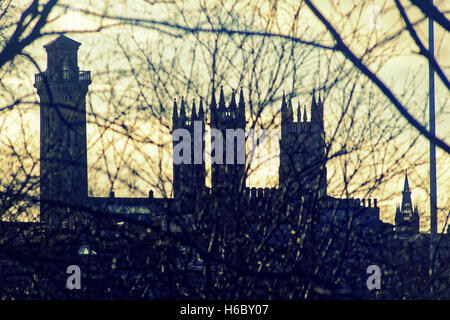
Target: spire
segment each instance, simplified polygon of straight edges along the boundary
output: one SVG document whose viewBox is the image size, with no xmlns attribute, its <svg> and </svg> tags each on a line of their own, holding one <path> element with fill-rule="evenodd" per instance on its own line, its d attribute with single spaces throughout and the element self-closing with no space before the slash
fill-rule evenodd
<svg viewBox="0 0 450 320">
<path fill-rule="evenodd" d="M 179 117 L 182 123 L 184 124 L 184 122 L 186 119 L 186 114 L 184 98 L 183 96 L 182 98 L 180 110 L 180 117 Z"/>
<path fill-rule="evenodd" d="M 239 104 L 239 108 L 245 108 L 245 104 L 243 90 L 241 86 L 240 89 Z"/>
<path fill-rule="evenodd" d="M 299 103 L 298 101 L 297 116 L 297 121 L 298 123 L 302 122 L 301 111 L 300 101 Z"/>
<path fill-rule="evenodd" d="M 220 93 L 219 104 L 218 108 L 220 109 L 224 109 L 226 108 L 224 96 L 223 90 L 223 86 L 221 86 Z"/>
<path fill-rule="evenodd" d="M 213 87 L 211 97 L 210 109 L 212 110 L 216 108 L 217 106 L 216 100 L 215 97 L 215 91 Z"/>
<path fill-rule="evenodd" d="M 235 91 L 233 88 L 232 93 L 231 99 L 229 107 L 232 111 L 236 111 L 237 106 L 235 96 Z"/>
<path fill-rule="evenodd" d="M 307 118 L 306 105 L 304 105 L 304 106 L 303 121 L 306 122 L 307 122 Z"/>
<path fill-rule="evenodd" d="M 287 118 L 287 109 L 285 97 L 285 92 L 283 89 L 283 95 L 282 100 L 281 111 L 282 121 L 286 120 Z"/>
<path fill-rule="evenodd" d="M 408 211 L 412 211 L 411 191 L 410 190 L 407 173 L 405 173 L 405 177 L 404 186 L 402 194 L 402 203 L 401 208 L 402 212 Z"/>
<path fill-rule="evenodd" d="M 320 114 L 320 120 L 323 121 L 323 102 L 320 95 L 320 91 L 319 93 L 318 100 L 318 110 Z"/>
<path fill-rule="evenodd" d="M 199 109 L 198 118 L 202 120 L 204 119 L 203 101 L 202 97 L 201 99 L 200 97 L 200 102 Z"/>
<path fill-rule="evenodd" d="M 314 122 L 319 119 L 319 112 L 318 107 L 315 96 L 315 89 L 313 89 L 312 99 L 311 110 L 311 122 Z"/>
<path fill-rule="evenodd" d="M 292 97 L 290 94 L 288 105 L 287 112 L 288 119 L 291 123 L 292 122 L 294 121 L 293 112 L 292 101 Z"/>
<path fill-rule="evenodd" d="M 238 117 L 241 124 L 245 129 L 245 124 L 246 120 L 245 115 L 245 103 L 243 91 L 242 86 L 240 89 L 240 93 L 238 111 Z"/>
<path fill-rule="evenodd" d="M 404 184 L 403 193 L 409 192 L 410 194 L 410 189 L 408 179 L 407 172 L 405 172 L 405 177 Z"/>
<path fill-rule="evenodd" d="M 175 97 L 173 100 L 173 106 L 172 123 L 172 130 L 174 130 L 178 128 L 180 121 L 178 115 L 178 111 L 177 100 Z"/>
<path fill-rule="evenodd" d="M 178 118 L 178 110 L 177 110 L 178 108 L 177 107 L 176 98 L 174 98 L 173 107 L 173 120 L 177 120 Z"/>
<path fill-rule="evenodd" d="M 315 89 L 313 89 L 312 100 L 312 106 L 317 107 L 317 104 L 315 96 Z"/>
<path fill-rule="evenodd" d="M 214 127 L 217 125 L 217 105 L 215 95 L 215 90 L 213 85 L 211 96 L 210 111 L 210 124 L 213 128 Z"/>
<path fill-rule="evenodd" d="M 192 124 L 194 120 L 197 120 L 197 114 L 195 102 L 195 99 L 193 99 L 192 110 L 191 116 Z"/>
</svg>

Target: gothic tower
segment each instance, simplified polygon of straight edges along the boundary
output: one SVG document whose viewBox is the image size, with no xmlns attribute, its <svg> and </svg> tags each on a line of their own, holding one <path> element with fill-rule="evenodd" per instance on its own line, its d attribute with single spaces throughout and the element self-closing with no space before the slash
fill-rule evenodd
<svg viewBox="0 0 450 320">
<path fill-rule="evenodd" d="M 41 222 L 49 226 L 55 226 L 63 220 L 64 215 L 70 213 L 70 204 L 84 203 L 79 201 L 88 198 L 86 127 L 86 104 L 85 100 L 89 85 L 91 82 L 90 71 L 79 71 L 77 54 L 80 43 L 62 35 L 44 46 L 47 52 L 47 71 L 36 74 L 34 86 L 40 98 L 40 176 Z"/>
<path fill-rule="evenodd" d="M 416 234 L 420 233 L 420 220 L 417 206 L 413 207 L 411 197 L 411 193 L 409 185 L 407 173 L 405 175 L 404 186 L 402 194 L 402 200 L 401 207 L 397 206 L 396 210 L 395 219 L 396 231 L 400 233 L 407 234 Z"/>
<path fill-rule="evenodd" d="M 246 166 L 245 127 L 246 123 L 245 114 L 245 105 L 243 92 L 241 87 L 238 105 L 236 102 L 235 91 L 233 90 L 230 103 L 226 106 L 223 90 L 221 86 L 218 106 L 216 103 L 214 90 L 213 90 L 210 107 L 211 120 L 210 118 L 212 152 L 211 156 L 212 184 L 212 189 L 214 193 L 220 190 L 227 192 L 239 193 L 244 190 L 246 183 Z"/>
<path fill-rule="evenodd" d="M 319 97 L 317 102 L 314 92 L 313 94 L 311 108 L 311 117 L 309 121 L 305 105 L 302 118 L 301 105 L 298 103 L 297 116 L 297 122 L 294 118 L 291 96 L 287 101 L 283 91 L 283 96 L 281 110 L 281 128 L 280 151 L 279 184 L 281 191 L 286 193 L 291 197 L 296 197 L 300 194 L 316 194 L 318 198 L 322 198 L 326 196 L 326 156 L 325 137 L 323 117 L 323 103 Z"/>
<path fill-rule="evenodd" d="M 183 163 L 178 163 L 174 160 L 173 166 L 173 188 L 174 198 L 186 197 L 193 199 L 200 192 L 206 188 L 205 182 L 206 176 L 206 171 L 203 153 L 205 149 L 205 145 L 203 137 L 205 128 L 205 114 L 202 100 L 200 100 L 198 113 L 195 102 L 193 100 L 191 115 L 190 119 L 186 114 L 186 103 L 182 97 L 180 111 L 178 114 L 178 108 L 176 100 L 174 100 L 172 124 L 172 129 L 180 131 L 184 139 L 188 139 L 189 148 L 182 148 L 181 153 L 187 152 L 191 154 L 176 155 L 175 141 L 173 147 L 175 160 L 176 156 L 186 159 Z"/>
</svg>

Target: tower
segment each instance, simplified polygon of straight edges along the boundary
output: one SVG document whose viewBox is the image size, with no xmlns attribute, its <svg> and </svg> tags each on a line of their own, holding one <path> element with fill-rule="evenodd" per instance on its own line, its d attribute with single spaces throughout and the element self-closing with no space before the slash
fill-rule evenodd
<svg viewBox="0 0 450 320">
<path fill-rule="evenodd" d="M 246 182 L 246 149 L 245 142 L 246 138 L 245 129 L 246 122 L 245 115 L 245 104 L 243 92 L 241 87 L 238 105 L 237 103 L 234 90 L 233 90 L 230 103 L 226 106 L 223 89 L 221 86 L 218 106 L 216 103 L 214 90 L 213 89 L 210 107 L 211 121 L 210 120 L 211 132 L 211 138 L 212 152 L 211 157 L 212 185 L 213 193 L 221 190 L 229 193 L 232 192 L 236 194 L 244 190 Z"/>
<path fill-rule="evenodd" d="M 305 106 L 302 118 L 300 103 L 298 104 L 297 113 L 297 121 L 294 120 L 292 101 L 290 96 L 287 100 L 283 91 L 281 110 L 281 128 L 280 151 L 279 182 L 280 189 L 291 197 L 296 197 L 300 194 L 312 193 L 321 198 L 326 197 L 326 156 L 325 137 L 323 115 L 323 103 L 319 97 L 317 102 L 314 92 L 311 105 L 311 116 L 309 122 Z"/>
<path fill-rule="evenodd" d="M 174 133 L 177 129 L 176 136 L 181 135 L 183 140 L 181 142 L 185 147 L 181 148 L 177 148 L 175 139 L 173 142 L 174 158 L 173 165 L 173 188 L 174 198 L 187 198 L 194 199 L 197 194 L 205 189 L 206 169 L 203 154 L 205 147 L 203 136 L 205 127 L 205 114 L 202 100 L 200 100 L 198 113 L 194 99 L 192 106 L 190 119 L 186 114 L 186 103 L 182 97 L 180 111 L 178 114 L 178 108 L 176 100 L 174 100 L 173 110 L 172 125 L 173 130 L 172 135 L 175 137 Z M 177 163 L 175 157 L 180 157 L 184 159 L 182 163 Z"/>
<path fill-rule="evenodd" d="M 420 233 L 420 220 L 417 206 L 413 207 L 411 197 L 411 193 L 409 185 L 407 173 L 405 173 L 404 187 L 402 194 L 402 200 L 401 207 L 397 206 L 396 210 L 395 219 L 396 230 L 400 233 L 407 234 L 416 234 Z"/>
<path fill-rule="evenodd" d="M 80 71 L 78 65 L 78 50 L 80 43 L 62 35 L 44 46 L 47 52 L 47 71 L 36 74 L 34 86 L 40 98 L 40 196 L 41 206 L 40 210 L 41 222 L 49 226 L 56 226 L 61 222 L 64 215 L 70 212 L 70 205 L 79 203 L 88 197 L 87 162 L 86 121 L 86 104 L 85 100 L 89 85 L 91 82 L 90 71 Z"/>
</svg>

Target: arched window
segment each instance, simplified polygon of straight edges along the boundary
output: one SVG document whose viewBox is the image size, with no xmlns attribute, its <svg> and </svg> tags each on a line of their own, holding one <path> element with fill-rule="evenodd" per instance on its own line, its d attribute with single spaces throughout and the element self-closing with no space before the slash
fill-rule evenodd
<svg viewBox="0 0 450 320">
<path fill-rule="evenodd" d="M 70 79 L 70 68 L 68 60 L 68 58 L 66 57 L 63 62 L 63 69 L 62 67 L 63 73 L 63 79 L 66 80 Z"/>
</svg>

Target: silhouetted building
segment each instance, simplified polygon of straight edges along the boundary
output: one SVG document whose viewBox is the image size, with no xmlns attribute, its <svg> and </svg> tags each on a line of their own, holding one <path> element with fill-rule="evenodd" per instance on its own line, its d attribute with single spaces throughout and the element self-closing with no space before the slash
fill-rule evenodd
<svg viewBox="0 0 450 320">
<path fill-rule="evenodd" d="M 206 166 L 203 154 L 205 147 L 204 136 L 208 113 L 200 99 L 198 110 L 194 100 L 189 117 L 186 102 L 182 97 L 179 110 L 176 99 L 173 103 L 172 131 L 173 138 L 173 198 L 155 198 L 150 190 L 148 198 L 116 198 L 113 191 L 109 197 L 88 197 L 87 171 L 86 96 L 91 79 L 90 71 L 79 71 L 77 54 L 80 43 L 61 36 L 44 46 L 47 51 L 47 70 L 36 75 L 35 84 L 40 100 L 40 157 L 40 203 L 41 225 L 46 227 L 28 231 L 42 238 L 45 232 L 59 235 L 59 227 L 67 226 L 73 231 L 79 224 L 78 216 L 85 211 L 89 217 L 99 218 L 106 228 L 93 228 L 98 246 L 104 244 L 130 252 L 129 238 L 118 239 L 120 243 L 111 241 L 111 235 L 120 237 L 120 229 L 130 227 L 125 221 L 158 221 L 161 227 L 159 231 L 182 230 L 172 220 L 181 216 L 191 230 L 193 222 L 189 218 L 201 211 L 197 218 L 205 229 L 215 222 L 215 232 L 223 231 L 223 239 L 237 246 L 236 241 L 246 242 L 244 234 L 250 237 L 262 237 L 258 226 L 265 222 L 265 231 L 270 228 L 267 244 L 274 247 L 269 262 L 277 266 L 277 254 L 291 251 L 288 263 L 282 259 L 281 270 L 286 271 L 299 260 L 313 271 L 320 264 L 322 273 L 331 279 L 336 276 L 336 265 L 340 265 L 340 280 L 354 282 L 365 291 L 366 265 L 382 263 L 378 260 L 389 247 L 394 270 L 408 259 L 397 258 L 396 253 L 407 252 L 412 248 L 426 247 L 426 237 L 419 234 L 419 216 L 417 207 L 413 208 L 407 174 L 405 180 L 401 207 L 397 208 L 395 220 L 397 232 L 392 232 L 392 225 L 381 222 L 377 199 L 339 199 L 327 195 L 327 150 L 324 126 L 324 101 L 313 92 L 309 120 L 305 106 L 298 105 L 297 116 L 295 121 L 291 96 L 287 99 L 284 93 L 281 103 L 281 125 L 279 183 L 278 188 L 249 188 L 246 184 L 248 164 L 246 156 L 246 105 L 242 88 L 237 102 L 235 90 L 227 107 L 222 87 L 217 104 L 214 88 L 210 98 L 209 119 L 212 146 L 221 133 L 223 146 L 212 150 L 211 188 L 206 187 Z M 239 265 L 248 253 L 243 245 L 241 254 L 232 256 L 233 263 Z M 322 255 L 323 248 L 316 246 L 320 239 L 334 239 L 326 245 L 327 256 Z M 190 153 L 177 147 L 180 140 L 189 139 Z M 234 217 L 248 216 L 247 224 L 241 226 Z M 190 267 L 200 272 L 204 267 L 197 259 L 195 264 Z M 225 246 L 215 248 L 217 256 L 226 254 Z M 26 229 L 21 224 L 11 224 L 11 231 Z M 417 283 L 421 284 L 423 269 L 417 270 Z M 411 256 L 414 263 L 420 263 L 422 256 Z M 133 242 L 142 237 L 128 234 Z M 181 252 L 186 252 L 184 245 L 176 245 Z M 207 222 L 201 218 L 210 214 L 211 218 Z M 227 157 L 227 153 L 231 147 L 233 156 Z M 448 238 L 441 246 L 448 248 Z M 92 223 L 81 219 L 82 225 Z M 100 257 L 103 251 L 96 249 Z M 395 287 L 395 276 L 391 282 Z"/>
<path fill-rule="evenodd" d="M 191 153 L 178 155 L 180 158 L 187 159 L 187 163 L 173 164 L 173 194 L 174 198 L 185 197 L 191 199 L 195 199 L 197 194 L 206 189 L 206 172 L 205 163 L 203 159 L 203 153 L 200 154 L 201 158 L 197 160 L 193 151 L 197 148 L 196 143 L 199 143 L 201 150 L 205 150 L 205 145 L 203 137 L 205 130 L 205 113 L 203 107 L 203 102 L 201 99 L 198 112 L 194 100 L 192 107 L 192 114 L 190 118 L 186 114 L 186 108 L 184 99 L 182 98 L 180 112 L 178 115 L 178 109 L 176 100 L 174 100 L 172 123 L 172 130 L 177 130 L 178 133 L 185 133 L 180 139 L 190 139 L 191 149 Z M 201 138 L 195 142 L 192 138 L 196 133 Z M 177 152 L 174 147 L 174 153 Z M 180 150 L 181 153 L 186 150 Z M 175 146 L 175 139 L 173 141 Z"/>
<path fill-rule="evenodd" d="M 245 144 L 246 106 L 242 89 L 237 103 L 234 90 L 229 105 L 226 104 L 222 87 L 217 105 L 214 91 L 211 96 L 210 109 L 211 144 L 214 145 L 217 132 L 222 135 L 223 148 L 213 148 L 211 157 L 212 187 L 206 188 L 206 169 L 203 153 L 198 154 L 195 149 L 205 150 L 204 134 L 207 116 L 201 99 L 197 110 L 194 100 L 190 117 L 186 112 L 186 102 L 182 98 L 179 112 L 175 99 L 173 108 L 172 131 L 181 134 L 181 139 L 191 139 L 191 154 L 181 154 L 182 162 L 173 164 L 173 195 L 175 200 L 185 202 L 179 207 L 192 214 L 194 200 L 200 195 L 220 197 L 229 202 L 239 198 L 253 202 L 270 201 L 283 194 L 284 201 L 295 203 L 315 199 L 323 211 L 346 208 L 368 210 L 367 216 L 379 217 L 379 211 L 375 200 L 366 202 L 355 199 L 337 199 L 327 196 L 326 165 L 326 149 L 323 116 L 323 101 L 313 93 L 309 119 L 304 105 L 303 117 L 299 104 L 296 121 L 294 121 L 291 96 L 287 100 L 284 94 L 281 104 L 281 125 L 279 183 L 279 188 L 250 188 L 246 186 L 247 164 Z M 85 99 L 91 79 L 89 71 L 79 71 L 77 54 L 80 43 L 61 36 L 44 46 L 47 51 L 47 70 L 36 75 L 35 86 L 38 90 L 41 106 L 41 222 L 49 227 L 61 223 L 72 224 L 72 211 L 77 205 L 92 206 L 116 213 L 118 208 L 133 206 L 133 198 L 88 197 L 87 173 L 86 110 Z M 161 216 L 171 204 L 172 199 L 156 199 L 152 196 L 146 199 L 136 198 L 135 208 L 145 205 L 152 207 L 152 216 Z M 174 138 L 174 154 L 186 150 L 176 150 Z M 230 146 L 233 152 L 231 158 L 225 155 L 231 151 Z M 129 210 L 137 213 L 143 210 Z M 216 154 L 220 149 L 223 154 Z M 231 196 L 227 200 L 224 195 Z"/>
<path fill-rule="evenodd" d="M 34 85 L 37 89 L 40 101 L 40 176 L 41 222 L 50 226 L 54 226 L 59 222 L 55 215 L 70 214 L 71 205 L 82 203 L 88 196 L 86 118 L 86 96 L 91 79 L 89 71 L 79 71 L 77 54 L 80 43 L 61 35 L 60 37 L 44 46 L 47 52 L 47 70 L 36 75 Z"/>
<path fill-rule="evenodd" d="M 304 105 L 303 118 L 300 104 L 298 104 L 297 121 L 294 121 L 292 99 L 286 100 L 284 94 L 281 109 L 281 129 L 280 152 L 279 181 L 279 185 L 281 189 L 292 197 L 298 194 L 304 194 L 308 192 L 317 193 L 318 199 L 323 199 L 327 196 L 326 151 L 323 112 L 323 103 L 319 97 L 317 102 L 314 92 L 313 94 L 311 108 L 311 118 L 308 122 L 306 107 Z"/>
<path fill-rule="evenodd" d="M 411 193 L 409 185 L 407 173 L 405 175 L 404 186 L 402 194 L 402 201 L 401 206 L 397 206 L 396 210 L 395 219 L 395 231 L 400 234 L 407 235 L 412 235 L 420 233 L 420 219 L 418 211 L 417 205 L 413 207 L 411 197 Z"/>
</svg>

